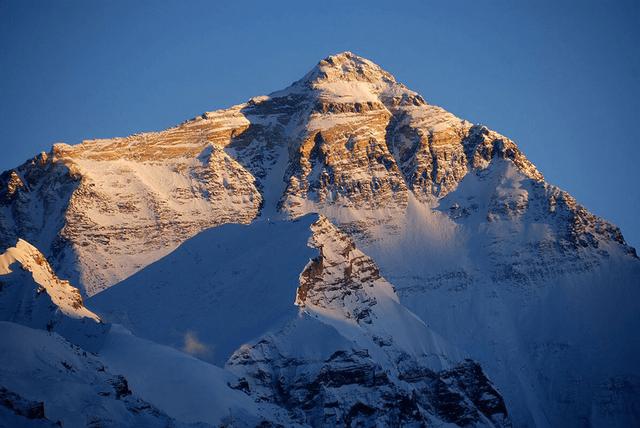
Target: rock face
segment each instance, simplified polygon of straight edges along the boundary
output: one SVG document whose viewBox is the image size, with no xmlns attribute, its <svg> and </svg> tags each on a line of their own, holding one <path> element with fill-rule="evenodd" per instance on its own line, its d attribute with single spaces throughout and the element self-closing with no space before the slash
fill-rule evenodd
<svg viewBox="0 0 640 428">
<path fill-rule="evenodd" d="M 302 358 L 279 346 L 275 338 L 265 338 L 249 349 L 243 349 L 232 357 L 227 367 L 242 378 L 233 387 L 243 390 L 258 400 L 276 404 L 288 410 L 293 421 L 311 426 L 368 426 L 375 420 L 387 426 L 419 426 L 448 423 L 460 426 L 511 426 L 503 399 L 476 363 L 469 361 L 448 370 L 438 372 L 404 361 L 409 366 L 391 373 L 364 349 L 345 348 L 313 360 L 307 355 Z M 293 335 L 302 333 L 293 329 Z"/>
<path fill-rule="evenodd" d="M 640 261 L 617 227 L 587 211 L 568 194 L 550 184 L 510 139 L 484 127 L 469 123 L 428 102 L 371 61 L 347 52 L 326 58 L 291 87 L 225 110 L 209 112 L 168 130 L 106 140 L 86 141 L 76 146 L 61 145 L 0 176 L 0 246 L 4 251 L 22 237 L 40 249 L 60 277 L 70 279 L 87 296 L 95 295 L 158 260 L 204 229 L 224 224 L 299 218 L 309 213 L 322 214 L 309 244 L 320 252 L 302 272 L 295 299 L 303 314 L 305 328 L 317 322 L 335 329 L 349 344 L 337 346 L 336 366 L 381 367 L 397 370 L 386 384 L 390 395 L 421 390 L 400 379 L 399 358 L 406 353 L 413 362 L 419 349 L 424 355 L 437 340 L 424 331 L 437 332 L 476 361 L 500 390 L 515 426 L 630 426 L 640 420 L 636 402 L 640 387 L 638 302 L 640 298 Z M 306 400 L 282 396 L 270 382 L 255 379 L 260 370 L 278 378 L 283 358 L 306 366 L 309 357 L 317 367 L 305 369 L 302 381 L 288 371 L 281 386 L 320 385 L 323 392 L 333 382 L 321 377 L 322 365 L 331 363 L 332 354 L 301 355 L 283 349 L 283 340 L 267 340 L 236 352 L 233 367 L 247 367 L 263 399 L 295 408 Z M 432 366 L 435 360 L 415 363 L 429 368 L 430 385 L 443 384 L 470 403 L 478 416 L 478 423 L 496 423 L 501 406 L 490 393 L 485 404 L 475 401 L 485 384 L 472 364 Z M 353 401 L 332 413 L 293 412 L 296 420 L 355 422 L 372 410 Z M 415 392 L 418 401 L 430 409 L 410 420 L 429 417 L 461 424 L 465 416 L 449 420 L 436 410 L 437 402 Z M 417 321 L 390 332 L 385 329 L 396 318 Z M 385 399 L 380 396 L 365 406 L 384 406 Z M 363 383 L 384 382 L 374 376 L 361 379 Z M 251 354 L 258 363 L 238 364 Z M 289 331 L 303 329 L 294 323 Z"/>
<path fill-rule="evenodd" d="M 140 268 L 168 253 L 187 238 L 206 228 L 229 222 L 249 222 L 257 213 L 262 199 L 255 185 L 255 178 L 218 145 L 211 143 L 218 138 L 229 139 L 235 123 L 240 129 L 248 124 L 233 110 L 222 114 L 232 123 L 232 128 L 215 129 L 208 135 L 203 135 L 202 119 L 162 133 L 111 140 L 86 142 L 78 146 L 55 145 L 50 155 L 42 155 L 7 174 L 2 187 L 4 205 L 0 222 L 0 233 L 4 245 L 18 237 L 34 241 L 53 262 L 57 272 L 81 284 L 86 294 L 90 295 L 125 278 Z M 24 176 L 24 185 L 19 188 L 11 177 Z M 218 123 L 221 118 L 204 121 Z"/>
</svg>

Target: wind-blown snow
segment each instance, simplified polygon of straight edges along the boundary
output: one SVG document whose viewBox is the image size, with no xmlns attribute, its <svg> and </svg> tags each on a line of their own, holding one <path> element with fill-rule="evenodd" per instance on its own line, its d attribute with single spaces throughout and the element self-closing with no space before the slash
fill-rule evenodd
<svg viewBox="0 0 640 428">
<path fill-rule="evenodd" d="M 561 224 L 548 221 L 548 207 L 540 203 L 540 192 L 558 192 L 534 182 L 517 170 L 511 161 L 495 161 L 486 171 L 467 175 L 456 190 L 441 200 L 436 210 L 415 211 L 410 203 L 400 232 L 363 246 L 380 266 L 383 274 L 396 286 L 402 302 L 436 331 L 477 359 L 501 388 L 514 419 L 520 423 L 535 426 L 574 425 L 578 414 L 597 426 L 624 426 L 638 418 L 637 396 L 640 389 L 640 368 L 636 361 L 640 351 L 640 338 L 631 332 L 640 331 L 640 318 L 634 310 L 619 310 L 640 299 L 640 265 L 616 245 L 601 242 L 600 249 L 608 254 L 604 260 L 554 254 L 563 232 Z M 522 248 L 531 248 L 531 253 L 523 253 Z"/>
</svg>

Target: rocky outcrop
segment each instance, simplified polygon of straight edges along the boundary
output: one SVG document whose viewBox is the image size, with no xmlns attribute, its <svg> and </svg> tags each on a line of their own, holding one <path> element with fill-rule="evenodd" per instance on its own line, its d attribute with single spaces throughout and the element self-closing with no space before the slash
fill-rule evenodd
<svg viewBox="0 0 640 428">
<path fill-rule="evenodd" d="M 10 412 L 17 418 L 24 418 L 30 420 L 38 420 L 44 426 L 60 426 L 56 424 L 46 419 L 44 409 L 44 403 L 29 400 L 15 393 L 10 391 L 6 388 L 0 386 L 0 405 L 7 409 Z"/>
<path fill-rule="evenodd" d="M 96 351 L 109 327 L 99 317 L 85 307 L 80 292 L 67 281 L 58 278 L 43 255 L 34 247 L 25 241 L 19 240 L 16 245 L 0 255 L 0 320 L 13 322 L 31 327 L 57 332 L 73 343 L 92 351 Z"/>
<path fill-rule="evenodd" d="M 296 304 L 303 307 L 310 305 L 338 311 L 344 317 L 357 322 L 371 323 L 371 307 L 377 303 L 375 297 L 367 292 L 367 288 L 380 287 L 388 288 L 392 293 L 392 286 L 385 281 L 379 274 L 379 269 L 371 259 L 357 249 L 352 239 L 332 225 L 324 216 L 311 226 L 313 233 L 309 243 L 319 250 L 320 254 L 310 262 L 302 273 L 300 279 L 300 285 L 297 291 Z"/>
<path fill-rule="evenodd" d="M 448 423 L 460 426 L 511 426 L 503 400 L 476 363 L 466 362 L 448 371 L 436 372 L 419 366 L 412 371 L 395 373 L 376 362 L 367 350 L 357 349 L 339 350 L 319 361 L 293 358 L 282 351 L 272 340 L 264 339 L 253 347 L 236 353 L 229 362 L 229 369 L 244 376 L 233 387 L 244 391 L 259 400 L 276 404 L 288 410 L 293 421 L 312 426 L 369 426 L 374 421 L 389 426 L 419 426 Z"/>
</svg>

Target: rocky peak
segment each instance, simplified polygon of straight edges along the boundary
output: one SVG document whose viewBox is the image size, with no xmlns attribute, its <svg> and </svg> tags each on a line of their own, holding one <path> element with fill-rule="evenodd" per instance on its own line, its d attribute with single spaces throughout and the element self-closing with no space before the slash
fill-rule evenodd
<svg viewBox="0 0 640 428">
<path fill-rule="evenodd" d="M 5 194 L 5 198 L 9 200 L 14 197 L 14 196 L 19 189 L 24 188 L 24 183 L 14 169 L 9 174 L 6 187 Z"/>
<path fill-rule="evenodd" d="M 0 252 L 14 245 L 18 238 L 26 239 L 44 253 L 36 256 L 22 243 L 5 257 L 23 257 L 27 262 L 0 264 L 0 318 L 66 333 L 93 330 L 71 323 L 55 299 L 68 302 L 69 313 L 84 309 L 79 293 L 58 282 L 53 271 L 79 285 L 89 297 L 121 281 L 172 252 L 187 239 L 204 230 L 227 223 L 271 224 L 257 219 L 297 218 L 313 212 L 324 215 L 312 228 L 311 246 L 318 254 L 301 273 L 295 270 L 291 284 L 300 281 L 295 300 L 302 315 L 271 344 L 259 342 L 230 365 L 257 368 L 243 371 L 252 387 L 264 388 L 269 399 L 293 409 L 322 409 L 319 417 L 330 425 L 356 423 L 361 415 L 389 409 L 386 425 L 401 425 L 392 413 L 402 401 L 411 409 L 432 408 L 444 420 L 470 426 L 465 400 L 479 399 L 477 420 L 505 413 L 474 364 L 452 367 L 436 330 L 453 343 L 465 345 L 504 391 L 518 426 L 536 425 L 534 419 L 565 427 L 564 417 L 598 426 L 591 410 L 638 419 L 631 405 L 638 387 L 637 342 L 632 334 L 640 329 L 632 304 L 637 301 L 640 269 L 634 250 L 627 246 L 618 228 L 588 212 L 564 192 L 546 183 L 542 175 L 509 138 L 480 125 L 475 125 L 425 101 L 372 62 L 348 52 L 327 57 L 289 88 L 227 109 L 209 112 L 167 130 L 104 140 L 91 140 L 75 146 L 56 144 L 49 155 L 42 155 L 0 175 Z M 311 328 L 339 342 L 325 354 L 296 355 L 326 341 Z M 208 254 L 201 258 L 217 266 L 230 265 L 228 260 Z M 621 375 L 629 375 L 629 386 L 604 387 Z M 359 400 L 386 384 L 379 397 L 366 403 Z M 79 319 L 92 327 L 103 325 L 89 315 Z M 281 250 L 272 258 L 254 258 L 272 263 L 287 256 Z M 162 305 L 161 316 L 148 324 L 159 330 L 157 319 L 169 320 Z M 609 407 L 614 395 L 623 397 L 619 408 Z M 240 282 L 244 298 L 253 279 Z M 176 275 L 192 272 L 181 263 Z M 622 334 L 612 343 L 611 330 Z M 283 301 L 291 304 L 292 288 Z M 184 293 L 182 278 L 175 288 Z"/>
<path fill-rule="evenodd" d="M 27 241 L 19 239 L 15 246 L 0 255 L 0 321 L 9 321 L 25 325 L 30 327 L 55 331 L 73 343 L 92 351 L 97 348 L 108 325 L 104 324 L 98 316 L 85 307 L 80 292 L 67 281 L 58 278 L 42 253 Z"/>
<path fill-rule="evenodd" d="M 329 56 L 320 61 L 302 80 L 303 81 L 316 84 L 325 82 L 346 81 L 359 81 L 371 83 L 383 82 L 388 84 L 392 84 L 396 83 L 395 78 L 389 73 L 376 64 L 351 52 L 348 51 Z"/>
<path fill-rule="evenodd" d="M 98 317 L 90 311 L 84 307 L 82 298 L 78 290 L 67 281 L 59 279 L 55 274 L 45 257 L 40 251 L 25 240 L 19 239 L 15 246 L 8 249 L 5 253 L 0 255 L 0 284 L 4 284 L 18 266 L 20 270 L 31 275 L 34 281 L 38 286 L 37 294 L 45 292 L 61 312 L 68 316 L 76 318 L 88 317 L 98 321 Z"/>
<path fill-rule="evenodd" d="M 271 94 L 273 98 L 296 95 L 303 95 L 307 98 L 316 99 L 315 112 L 325 113 L 361 112 L 371 110 L 380 110 L 404 104 L 420 105 L 425 104 L 424 98 L 397 82 L 393 75 L 371 61 L 350 52 L 344 52 L 324 58 L 308 73 L 301 79 L 297 81 L 287 89 Z M 354 107 L 344 107 L 345 103 Z"/>
<path fill-rule="evenodd" d="M 55 144 L 49 156 L 41 155 L 13 170 L 0 174 L 0 204 L 7 207 L 0 212 L 0 250 L 6 249 L 22 237 L 37 246 L 52 263 L 56 272 L 82 287 L 84 294 L 92 295 L 112 285 L 175 249 L 180 243 L 204 229 L 226 223 L 248 223 L 260 215 L 268 217 L 296 217 L 312 212 L 322 213 L 339 226 L 364 239 L 376 240 L 371 230 L 384 224 L 385 234 L 401 230 L 398 222 L 413 197 L 432 206 L 457 189 L 463 178 L 481 172 L 499 158 L 510 161 L 528 177 L 538 181 L 544 178 L 511 140 L 484 127 L 471 124 L 438 107 L 429 104 L 373 62 L 346 51 L 322 60 L 303 78 L 285 90 L 228 109 L 209 112 L 167 130 L 104 140 L 89 140 L 77 145 Z"/>
</svg>

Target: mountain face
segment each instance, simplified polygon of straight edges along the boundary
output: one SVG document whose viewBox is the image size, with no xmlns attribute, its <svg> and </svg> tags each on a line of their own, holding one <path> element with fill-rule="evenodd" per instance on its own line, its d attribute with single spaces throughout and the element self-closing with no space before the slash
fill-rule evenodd
<svg viewBox="0 0 640 428">
<path fill-rule="evenodd" d="M 290 87 L 224 110 L 208 112 L 168 130 L 105 140 L 90 140 L 74 146 L 61 144 L 0 176 L 0 249 L 10 255 L 27 244 L 49 261 L 51 275 L 72 281 L 88 299 L 87 304 L 107 322 L 120 323 L 136 335 L 193 355 L 201 363 L 221 370 L 210 376 L 244 403 L 242 420 L 299 425 L 371 425 L 378 419 L 389 425 L 443 424 L 501 426 L 627 426 L 640 425 L 640 336 L 640 261 L 617 227 L 590 213 L 567 193 L 550 184 L 510 139 L 481 125 L 473 125 L 428 102 L 371 61 L 348 52 L 326 58 Z M 32 292 L 46 285 L 11 266 L 11 285 L 0 290 L 3 319 L 37 328 L 21 310 L 20 301 L 33 301 Z M 217 423 L 208 415 L 189 420 L 184 407 L 172 408 L 141 381 L 142 398 L 180 421 Z M 128 378 L 141 367 L 118 359 L 111 331 L 97 356 L 110 358 Z"/>
</svg>

